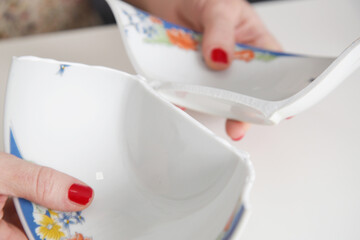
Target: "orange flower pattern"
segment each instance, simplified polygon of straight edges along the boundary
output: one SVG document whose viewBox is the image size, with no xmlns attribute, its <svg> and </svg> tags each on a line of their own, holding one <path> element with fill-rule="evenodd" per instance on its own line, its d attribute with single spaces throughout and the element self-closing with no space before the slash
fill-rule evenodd
<svg viewBox="0 0 360 240">
<path fill-rule="evenodd" d="M 77 233 L 76 231 L 75 236 L 72 237 L 65 240 L 92 240 L 92 238 L 84 237 L 81 233 Z"/>
<path fill-rule="evenodd" d="M 235 59 L 242 60 L 246 62 L 249 62 L 255 58 L 255 54 L 253 50 L 247 49 L 243 49 L 245 50 L 235 51 L 234 56 Z"/>
<path fill-rule="evenodd" d="M 183 49 L 192 50 L 196 50 L 197 48 L 198 43 L 192 38 L 191 34 L 187 33 L 180 29 L 168 29 L 166 32 L 169 39 L 171 43 Z"/>
<path fill-rule="evenodd" d="M 200 34 L 196 33 L 167 22 L 159 18 L 137 9 L 135 9 L 134 13 L 126 11 L 127 10 L 123 9 L 122 14 L 128 18 L 129 22 L 126 26 L 125 32 L 128 31 L 128 28 L 134 28 L 139 34 L 143 35 L 144 41 L 149 43 L 168 44 L 178 47 L 185 50 L 197 50 L 199 43 L 200 38 Z"/>
<path fill-rule="evenodd" d="M 150 15 L 149 18 L 149 20 L 155 24 L 162 24 L 161 18 L 160 20 L 158 17 L 157 17 Z"/>
<path fill-rule="evenodd" d="M 122 15 L 128 19 L 128 24 L 124 25 L 126 34 L 131 27 L 136 30 L 138 34 L 142 35 L 144 41 L 148 43 L 166 44 L 175 46 L 185 50 L 198 50 L 202 38 L 201 34 L 177 25 L 168 22 L 135 8 L 130 11 L 127 9 L 122 9 Z M 255 60 L 267 62 L 272 60 L 279 56 L 288 55 L 280 53 L 274 52 L 241 44 L 236 44 L 234 58 L 241 61 L 248 62 Z"/>
<path fill-rule="evenodd" d="M 236 206 L 235 210 L 230 217 L 223 230 L 220 234 L 216 239 L 217 240 L 229 240 L 233 234 L 237 226 L 241 220 L 245 210 L 244 206 L 239 202 L 237 208 Z"/>
</svg>

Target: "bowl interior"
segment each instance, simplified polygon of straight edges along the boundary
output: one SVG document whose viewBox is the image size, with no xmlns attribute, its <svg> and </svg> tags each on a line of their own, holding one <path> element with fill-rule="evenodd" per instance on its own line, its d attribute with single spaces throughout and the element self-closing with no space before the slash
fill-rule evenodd
<svg viewBox="0 0 360 240">
<path fill-rule="evenodd" d="M 95 197 L 91 206 L 80 214 L 86 221 L 81 224 L 74 224 L 67 228 L 59 223 L 61 231 L 69 237 L 79 233 L 98 239 L 110 238 L 155 240 L 162 239 L 216 239 L 223 230 L 234 210 L 245 196 L 252 178 L 252 172 L 247 159 L 247 155 L 237 151 L 219 139 L 192 118 L 160 97 L 156 92 L 134 76 L 110 69 L 29 57 L 22 57 L 14 60 L 10 74 L 6 101 L 5 128 L 6 150 L 11 153 L 11 135 L 22 158 L 50 167 L 77 177 L 91 186 L 95 192 Z M 21 202 L 18 202 L 18 210 L 30 238 L 42 239 L 35 229 L 40 226 L 29 222 L 36 222 L 36 216 L 43 214 L 56 218 L 47 210 L 32 204 L 29 212 L 25 212 Z"/>
</svg>

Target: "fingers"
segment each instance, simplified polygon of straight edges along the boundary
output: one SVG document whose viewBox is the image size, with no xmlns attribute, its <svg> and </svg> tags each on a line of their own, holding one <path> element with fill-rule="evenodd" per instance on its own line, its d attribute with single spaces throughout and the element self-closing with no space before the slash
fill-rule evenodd
<svg viewBox="0 0 360 240">
<path fill-rule="evenodd" d="M 17 240 L 25 240 L 27 239 L 24 233 L 19 229 L 12 225 L 8 223 L 3 220 L 0 220 L 0 231 L 1 235 L 0 236 L 0 240 L 16 239 Z"/>
<path fill-rule="evenodd" d="M 210 0 L 205 2 L 202 12 L 201 22 L 203 23 L 204 35 L 202 49 L 205 61 L 209 67 L 215 70 L 223 70 L 229 67 L 233 58 L 235 42 L 243 43 L 262 48 L 275 51 L 281 51 L 282 49 L 279 43 L 267 29 L 265 25 L 252 7 L 248 2 L 239 0 Z"/>
<path fill-rule="evenodd" d="M 184 111 L 187 109 L 185 107 L 174 104 L 175 106 Z"/>
<path fill-rule="evenodd" d="M 236 42 L 243 43 L 253 46 L 263 48 L 268 50 L 277 51 L 281 51 L 282 49 L 279 43 L 268 30 L 263 22 L 254 9 L 249 3 L 244 1 L 242 5 L 243 10 L 241 18 L 243 19 L 236 27 L 235 34 L 235 38 Z"/>
<path fill-rule="evenodd" d="M 90 187 L 78 180 L 70 176 L 52 169 L 34 164 L 4 153 L 0 153 L 0 169 L 2 170 L 0 176 L 0 194 L 24 198 L 38 204 L 55 210 L 66 211 L 79 211 L 87 207 L 91 202 L 93 198 L 93 191 Z"/>
<path fill-rule="evenodd" d="M 222 70 L 228 68 L 233 58 L 235 39 L 235 27 L 238 23 L 241 9 L 240 5 L 241 1 L 223 0 L 212 0 L 207 2 L 203 5 L 201 22 L 203 23 L 204 33 L 202 47 L 203 54 L 205 61 L 209 67 L 215 70 Z"/>
<path fill-rule="evenodd" d="M 241 140 L 245 135 L 250 126 L 250 124 L 244 122 L 240 122 L 235 120 L 231 120 L 229 118 L 226 122 L 226 131 L 229 137 L 233 139 L 231 140 L 237 141 Z"/>
<path fill-rule="evenodd" d="M 240 0 L 208 0 L 204 5 L 202 13 L 203 17 L 201 19 L 204 29 L 204 36 L 202 49 L 205 61 L 209 67 L 215 70 L 222 70 L 229 67 L 234 56 L 235 42 L 243 43 L 262 48 L 275 51 L 281 51 L 281 46 L 268 30 L 254 10 L 248 2 Z M 239 141 L 244 137 L 247 129 L 251 126 L 247 123 L 231 120 L 227 120 L 226 127 L 227 134 L 235 141 Z"/>
</svg>

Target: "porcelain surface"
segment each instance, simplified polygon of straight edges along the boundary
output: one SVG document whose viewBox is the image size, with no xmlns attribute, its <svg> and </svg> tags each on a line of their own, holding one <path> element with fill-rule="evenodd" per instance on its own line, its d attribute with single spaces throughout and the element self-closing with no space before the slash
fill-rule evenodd
<svg viewBox="0 0 360 240">
<path fill-rule="evenodd" d="M 35 240 L 44 239 L 68 240 L 73 239 L 126 239 L 149 240 L 172 239 L 176 240 L 193 239 L 199 240 L 220 239 L 235 239 L 244 225 L 247 209 L 247 198 L 254 177 L 248 154 L 236 149 L 216 136 L 181 110 L 170 103 L 150 87 L 141 78 L 118 71 L 102 67 L 96 67 L 33 57 L 14 58 L 9 77 L 5 110 L 5 147 L 6 151 L 26 160 L 54 168 L 78 178 L 91 186 L 95 192 L 94 200 L 90 207 L 82 212 L 70 213 L 60 212 L 42 207 L 23 199 L 15 199 L 16 207 L 28 237 Z"/>
<path fill-rule="evenodd" d="M 217 72 L 211 71 L 205 65 L 200 52 L 202 35 L 189 29 L 175 25 L 118 0 L 107 0 L 115 16 L 130 59 L 137 72 L 145 78 L 151 86 L 173 103 L 203 112 L 248 122 L 264 124 L 277 124 L 282 120 L 295 115 L 315 104 L 330 92 L 359 66 L 358 60 L 360 55 L 360 41 L 350 47 L 351 51 L 345 51 L 338 59 L 310 56 L 270 51 L 241 44 L 236 44 L 234 51 L 235 60 L 229 70 Z M 347 62 L 350 67 L 339 66 L 341 62 Z M 354 56 L 349 57 L 349 52 Z"/>
</svg>

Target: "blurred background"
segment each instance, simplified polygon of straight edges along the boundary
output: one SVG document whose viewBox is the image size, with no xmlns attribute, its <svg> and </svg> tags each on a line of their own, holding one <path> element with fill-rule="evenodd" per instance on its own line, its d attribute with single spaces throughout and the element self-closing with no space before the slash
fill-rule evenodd
<svg viewBox="0 0 360 240">
<path fill-rule="evenodd" d="M 105 0 L 0 0 L 0 39 L 16 37 L 35 34 L 80 28 L 89 27 L 98 25 L 115 23 L 114 18 Z M 270 1 L 268 0 L 248 0 L 252 3 L 264 1 Z"/>
</svg>

